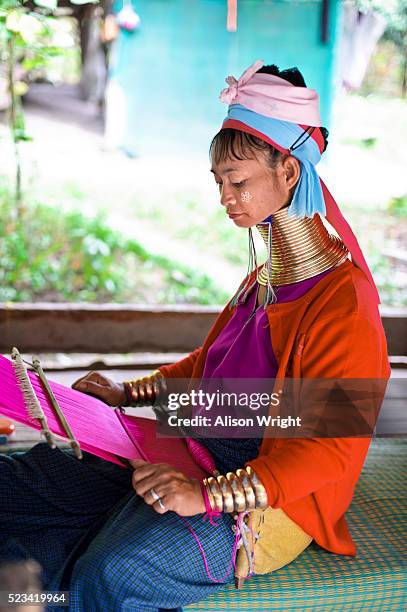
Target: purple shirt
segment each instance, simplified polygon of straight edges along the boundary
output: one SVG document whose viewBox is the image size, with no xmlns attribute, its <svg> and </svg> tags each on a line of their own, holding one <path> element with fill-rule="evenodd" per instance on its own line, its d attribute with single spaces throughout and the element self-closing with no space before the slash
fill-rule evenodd
<svg viewBox="0 0 407 612">
<path fill-rule="evenodd" d="M 270 379 L 275 377 L 278 369 L 278 364 L 272 347 L 267 314 L 262 305 L 256 308 L 257 292 L 258 285 L 256 283 L 245 301 L 237 306 L 231 318 L 208 350 L 202 379 L 247 379 L 243 384 L 248 385 L 248 379 Z M 208 449 L 214 459 L 217 469 L 222 473 L 235 470 L 256 457 L 263 437 L 235 438 L 225 436 L 221 438 L 208 437 L 199 439 L 200 443 Z M 275 288 L 277 303 L 295 301 L 303 296 L 334 268 L 315 276 L 315 277 Z"/>
<path fill-rule="evenodd" d="M 245 302 L 238 304 L 233 315 L 209 349 L 207 355 L 203 375 L 203 379 L 214 378 L 274 378 L 278 369 L 278 364 L 272 348 L 267 314 L 262 304 L 256 308 L 257 291 L 258 285 L 256 284 L 249 294 Z M 278 303 L 288 302 L 299 299 L 335 268 L 330 269 L 311 278 L 298 282 L 277 287 L 275 291 Z"/>
</svg>

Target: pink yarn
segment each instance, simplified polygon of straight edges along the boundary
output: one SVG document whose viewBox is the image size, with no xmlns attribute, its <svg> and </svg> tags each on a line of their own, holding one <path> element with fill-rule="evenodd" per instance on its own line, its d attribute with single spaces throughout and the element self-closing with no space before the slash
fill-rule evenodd
<svg viewBox="0 0 407 612">
<path fill-rule="evenodd" d="M 200 483 L 201 490 L 205 505 L 205 509 L 206 511 L 204 517 L 203 515 L 203 520 L 209 519 L 211 525 L 218 526 L 214 519 L 221 516 L 221 512 L 218 510 L 212 508 L 209 499 L 206 488 L 202 481 Z"/>
<path fill-rule="evenodd" d="M 204 446 L 198 441 L 192 438 L 186 438 L 186 443 L 189 451 L 198 465 L 209 474 L 213 474 L 216 469 L 216 465 L 215 464 L 212 456 L 206 447 Z"/>
<path fill-rule="evenodd" d="M 240 532 L 238 525 L 236 525 L 236 530 L 235 539 L 232 551 L 232 555 L 225 575 L 219 579 L 214 578 L 210 571 L 205 552 L 199 539 L 189 522 L 185 517 L 178 515 L 180 519 L 184 522 L 197 543 L 204 562 L 205 570 L 208 577 L 212 582 L 218 583 L 223 582 L 230 573 L 232 566 L 235 567 L 235 559 L 239 540 Z M 189 451 L 198 465 L 203 469 L 212 474 L 216 469 L 214 461 L 208 450 L 200 443 L 196 439 L 187 438 L 186 441 Z M 200 481 L 200 485 L 205 505 L 206 512 L 203 517 L 203 521 L 209 520 L 211 526 L 216 527 L 217 525 L 214 519 L 221 517 L 221 512 L 217 510 L 212 510 L 206 489 L 202 481 Z"/>
<path fill-rule="evenodd" d="M 189 522 L 185 517 L 178 515 L 180 519 L 182 519 L 185 524 L 197 543 L 204 562 L 205 570 L 208 577 L 212 582 L 219 583 L 224 582 L 225 578 L 229 575 L 231 570 L 235 565 L 236 554 L 238 546 L 239 541 L 240 533 L 238 526 L 236 526 L 235 540 L 233 546 L 231 559 L 228 565 L 225 575 L 221 578 L 218 579 L 213 577 L 210 571 L 205 552 L 201 543 L 198 537 Z"/>
</svg>

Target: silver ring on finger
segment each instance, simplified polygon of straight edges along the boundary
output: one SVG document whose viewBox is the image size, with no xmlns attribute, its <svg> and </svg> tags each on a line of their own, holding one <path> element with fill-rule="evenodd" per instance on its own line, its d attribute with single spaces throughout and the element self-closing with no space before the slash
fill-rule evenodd
<svg viewBox="0 0 407 612">
<path fill-rule="evenodd" d="M 164 504 L 161 499 L 160 497 L 157 501 L 161 509 L 166 510 L 166 508 Z"/>
<path fill-rule="evenodd" d="M 160 497 L 159 496 L 153 487 L 152 489 L 151 487 L 150 492 L 150 493 L 152 497 L 155 501 L 160 501 Z"/>
</svg>

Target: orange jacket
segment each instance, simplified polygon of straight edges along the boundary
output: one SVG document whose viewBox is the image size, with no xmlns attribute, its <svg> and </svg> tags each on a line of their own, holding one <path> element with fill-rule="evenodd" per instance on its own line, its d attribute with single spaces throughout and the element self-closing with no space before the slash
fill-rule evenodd
<svg viewBox="0 0 407 612">
<path fill-rule="evenodd" d="M 390 374 L 385 335 L 371 286 L 362 272 L 348 260 L 319 282 L 300 299 L 267 307 L 272 346 L 279 365 L 277 380 L 287 377 L 304 378 L 357 378 L 388 379 Z M 356 550 L 346 524 L 344 515 L 350 503 L 370 442 L 369 438 L 264 438 L 257 458 L 249 462 L 266 487 L 270 506 L 280 508 L 321 546 L 334 553 L 354 555 Z M 228 305 L 218 317 L 202 346 L 177 363 L 159 368 L 166 377 L 201 379 L 208 349 L 233 314 Z"/>
</svg>

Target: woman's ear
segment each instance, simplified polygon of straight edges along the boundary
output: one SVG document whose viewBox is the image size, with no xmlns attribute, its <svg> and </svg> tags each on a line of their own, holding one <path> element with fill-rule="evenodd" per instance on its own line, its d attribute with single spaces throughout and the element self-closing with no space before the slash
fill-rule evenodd
<svg viewBox="0 0 407 612">
<path fill-rule="evenodd" d="M 284 159 L 283 164 L 285 175 L 286 185 L 289 190 L 293 189 L 297 183 L 300 177 L 301 169 L 299 160 L 294 157 L 290 155 Z"/>
</svg>

